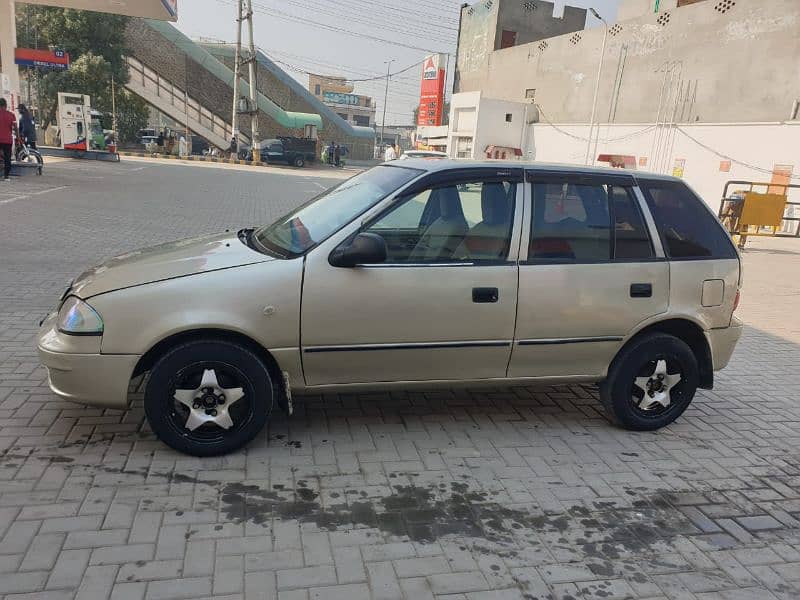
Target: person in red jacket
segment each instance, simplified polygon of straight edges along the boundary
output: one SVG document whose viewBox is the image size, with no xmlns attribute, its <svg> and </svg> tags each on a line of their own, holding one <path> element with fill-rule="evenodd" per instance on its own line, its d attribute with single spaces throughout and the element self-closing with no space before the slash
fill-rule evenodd
<svg viewBox="0 0 800 600">
<path fill-rule="evenodd" d="M 7 182 L 10 181 L 11 162 L 12 149 L 14 137 L 18 131 L 15 115 L 11 112 L 7 110 L 7 103 L 4 98 L 0 98 L 0 151 L 3 155 L 4 171 L 3 180 Z"/>
</svg>

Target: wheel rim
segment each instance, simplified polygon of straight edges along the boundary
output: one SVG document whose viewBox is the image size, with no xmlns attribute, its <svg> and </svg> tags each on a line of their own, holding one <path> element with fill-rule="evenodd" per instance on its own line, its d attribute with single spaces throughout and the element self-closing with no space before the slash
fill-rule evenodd
<svg viewBox="0 0 800 600">
<path fill-rule="evenodd" d="M 681 405 L 685 395 L 684 391 L 686 378 L 682 364 L 675 357 L 662 355 L 644 363 L 633 381 L 631 388 L 631 401 L 633 409 L 637 414 L 646 418 L 657 418 Z"/>
<path fill-rule="evenodd" d="M 242 431 L 253 420 L 253 406 L 254 388 L 248 378 L 235 366 L 225 363 L 209 361 L 194 363 L 178 371 L 170 381 L 165 400 L 167 407 L 167 422 L 176 433 L 195 443 L 206 445 L 218 444 Z"/>
</svg>

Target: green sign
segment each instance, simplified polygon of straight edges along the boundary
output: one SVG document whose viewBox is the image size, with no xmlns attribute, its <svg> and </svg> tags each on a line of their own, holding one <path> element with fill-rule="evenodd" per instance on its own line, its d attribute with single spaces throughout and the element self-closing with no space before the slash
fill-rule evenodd
<svg viewBox="0 0 800 600">
<path fill-rule="evenodd" d="M 325 91 L 323 94 L 323 100 L 330 103 L 354 106 L 358 106 L 360 103 L 360 98 L 358 95 Z"/>
</svg>

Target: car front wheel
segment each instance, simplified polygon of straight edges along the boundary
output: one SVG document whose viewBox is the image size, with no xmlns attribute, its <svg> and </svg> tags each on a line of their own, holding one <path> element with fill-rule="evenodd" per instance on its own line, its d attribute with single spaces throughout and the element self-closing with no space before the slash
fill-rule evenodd
<svg viewBox="0 0 800 600">
<path fill-rule="evenodd" d="M 145 413 L 152 429 L 159 439 L 174 449 L 195 456 L 217 456 L 237 450 L 252 440 L 264 428 L 273 405 L 273 387 L 269 372 L 263 362 L 247 348 L 233 342 L 218 340 L 196 340 L 175 347 L 158 360 L 152 369 L 146 386 L 144 399 Z"/>
<path fill-rule="evenodd" d="M 622 350 L 610 367 L 607 379 L 600 385 L 600 397 L 609 414 L 616 423 L 625 428 L 638 431 L 649 431 L 665 427 L 677 419 L 688 407 L 695 395 L 699 380 L 699 371 L 696 358 L 690 347 L 683 341 L 671 335 L 660 333 L 652 333 L 635 340 Z"/>
</svg>

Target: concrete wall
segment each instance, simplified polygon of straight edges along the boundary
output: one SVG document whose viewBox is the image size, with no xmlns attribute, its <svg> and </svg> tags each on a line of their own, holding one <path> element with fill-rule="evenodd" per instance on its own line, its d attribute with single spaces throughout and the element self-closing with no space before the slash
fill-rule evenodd
<svg viewBox="0 0 800 600">
<path fill-rule="evenodd" d="M 582 30 L 585 26 L 587 10 L 571 6 L 565 6 L 561 17 L 554 17 L 555 4 L 542 0 L 526 3 L 522 1 L 506 0 L 499 0 L 497 11 L 497 21 L 495 39 L 493 50 L 500 49 L 502 30 L 516 31 L 516 46 L 564 34 Z"/>
<path fill-rule="evenodd" d="M 587 10 L 566 6 L 561 17 L 554 17 L 555 4 L 542 0 L 533 0 L 529 2 L 521 0 L 493 0 L 489 2 L 483 0 L 470 6 L 462 6 L 460 18 L 461 25 L 458 38 L 458 55 L 455 71 L 454 88 L 456 92 L 480 90 L 485 82 L 490 58 L 493 52 L 501 47 L 502 33 L 504 29 L 516 32 L 516 45 L 522 44 L 584 29 Z"/>
<path fill-rule="evenodd" d="M 523 135 L 528 131 L 524 126 L 531 106 L 527 103 L 512 102 L 483 97 L 480 92 L 469 92 L 452 95 L 451 108 L 450 118 L 451 128 L 448 134 L 448 153 L 450 157 L 479 159 L 486 158 L 486 149 L 490 146 L 498 146 L 508 148 L 522 148 L 524 143 Z M 459 138 L 471 138 L 471 153 L 467 156 L 459 156 Z"/>
<path fill-rule="evenodd" d="M 714 209 L 718 209 L 725 182 L 730 180 L 771 181 L 771 172 L 775 165 L 792 165 L 795 176 L 793 183 L 800 183 L 800 123 L 756 123 L 752 124 L 685 124 L 671 131 L 675 143 L 666 144 L 667 129 L 658 131 L 646 124 L 608 125 L 601 127 L 597 154 L 622 154 L 647 159 L 647 165 L 639 168 L 644 171 L 659 171 L 672 175 L 676 160 L 684 160 L 683 177 Z M 588 125 L 559 124 L 555 126 L 540 123 L 531 126 L 527 134 L 528 142 L 524 150 L 526 158 L 544 162 L 584 164 Z M 726 155 L 733 159 L 729 172 L 721 171 Z M 800 201 L 800 190 L 792 194 L 793 201 Z"/>
<path fill-rule="evenodd" d="M 654 14 L 650 11 L 635 19 L 615 23 L 610 30 L 598 105 L 598 119 L 620 122 L 656 122 L 660 92 L 665 75 L 662 68 L 668 61 L 681 61 L 671 93 L 673 101 L 678 94 L 680 78 L 684 97 L 680 103 L 678 120 L 685 122 L 779 121 L 789 118 L 793 103 L 800 95 L 800 2 L 796 0 L 738 0 L 726 13 L 719 10 L 719 0 L 709 0 Z M 463 90 L 481 89 L 488 96 L 518 101 L 525 98 L 526 89 L 536 89 L 536 102 L 541 105 L 543 117 L 558 122 L 585 123 L 589 121 L 603 35 L 603 27 L 489 53 L 464 64 L 476 68 L 460 82 Z M 629 0 L 635 6 L 648 7 L 647 0 Z M 618 70 L 622 73 L 615 86 Z"/>
</svg>

